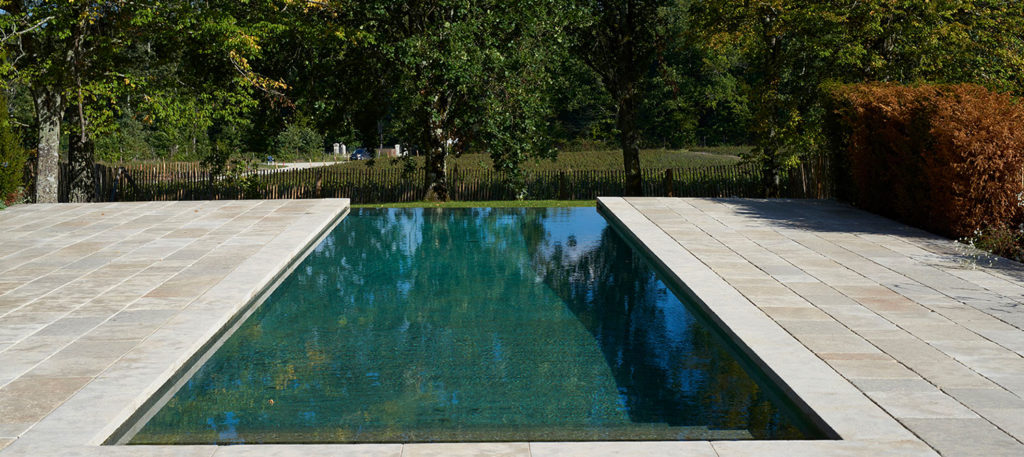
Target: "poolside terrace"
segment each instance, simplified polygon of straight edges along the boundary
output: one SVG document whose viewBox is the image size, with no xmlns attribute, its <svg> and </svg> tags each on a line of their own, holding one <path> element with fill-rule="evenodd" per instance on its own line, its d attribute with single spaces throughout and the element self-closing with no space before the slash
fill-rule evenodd
<svg viewBox="0 0 1024 457">
<path fill-rule="evenodd" d="M 843 438 L 835 441 L 758 442 L 517 443 L 452 444 L 179 446 L 102 446 L 103 442 L 250 302 L 348 210 L 347 199 L 22 205 L 0 212 L 0 430 L 0 457 L 50 455 L 150 455 L 154 456 L 307 455 L 372 456 L 495 455 L 523 456 L 618 455 L 740 456 L 749 455 L 1024 455 L 1024 268 L 1010 261 L 978 259 L 977 253 L 955 248 L 952 242 L 835 202 L 720 199 L 602 198 L 598 205 L 704 304 L 706 312 L 740 340 L 744 349 Z"/>
</svg>

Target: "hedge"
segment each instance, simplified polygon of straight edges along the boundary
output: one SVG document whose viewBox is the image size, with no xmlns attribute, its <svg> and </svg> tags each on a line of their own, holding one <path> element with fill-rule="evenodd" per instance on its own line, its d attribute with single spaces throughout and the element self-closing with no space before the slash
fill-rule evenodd
<svg viewBox="0 0 1024 457">
<path fill-rule="evenodd" d="M 843 189 L 842 195 L 860 207 L 952 238 L 969 237 L 980 231 L 996 227 L 1015 228 L 1024 222 L 1024 107 L 1021 100 L 1005 94 L 995 93 L 977 85 L 909 86 L 876 83 L 838 86 L 830 89 L 831 102 L 830 137 L 839 156 L 833 163 L 838 165 L 836 181 Z"/>
</svg>

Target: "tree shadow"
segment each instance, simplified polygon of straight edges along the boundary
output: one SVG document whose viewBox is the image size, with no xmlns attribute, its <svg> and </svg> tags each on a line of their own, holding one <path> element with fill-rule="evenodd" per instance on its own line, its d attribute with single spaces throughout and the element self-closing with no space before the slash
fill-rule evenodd
<svg viewBox="0 0 1024 457">
<path fill-rule="evenodd" d="M 964 268 L 975 268 L 990 269 L 1020 281 L 1024 282 L 1024 264 L 975 249 L 950 239 L 881 215 L 874 214 L 845 203 L 829 200 L 790 200 L 717 199 L 716 201 L 727 205 L 739 215 L 777 227 L 823 233 L 849 233 L 857 235 L 885 235 L 899 237 L 933 254 L 933 256 L 907 256 L 919 262 L 949 268 L 958 265 Z"/>
</svg>

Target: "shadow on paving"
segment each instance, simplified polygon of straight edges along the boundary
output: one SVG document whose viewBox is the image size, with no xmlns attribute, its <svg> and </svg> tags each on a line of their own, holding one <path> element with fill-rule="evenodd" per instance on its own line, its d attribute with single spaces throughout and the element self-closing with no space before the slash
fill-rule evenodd
<svg viewBox="0 0 1024 457">
<path fill-rule="evenodd" d="M 721 201 L 734 209 L 739 216 L 765 221 L 778 227 L 819 232 L 882 235 L 916 238 L 916 244 L 939 256 L 939 260 L 958 263 L 971 268 L 975 266 L 991 269 L 1024 283 L 1024 264 L 980 251 L 974 251 L 966 246 L 958 247 L 953 240 L 895 220 L 859 209 L 845 203 L 828 200 L 802 200 L 780 199 L 776 200 L 722 199 Z"/>
</svg>

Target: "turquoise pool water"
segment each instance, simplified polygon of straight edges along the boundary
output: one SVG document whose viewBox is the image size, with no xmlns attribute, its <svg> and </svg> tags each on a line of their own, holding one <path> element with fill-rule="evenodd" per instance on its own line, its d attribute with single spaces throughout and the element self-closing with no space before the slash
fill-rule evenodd
<svg viewBox="0 0 1024 457">
<path fill-rule="evenodd" d="M 797 439 L 822 438 L 773 389 L 748 372 L 725 343 L 664 284 L 649 263 L 631 248 L 593 207 L 549 209 L 354 209 L 149 421 L 129 442 L 135 444 L 612 440 Z"/>
</svg>

